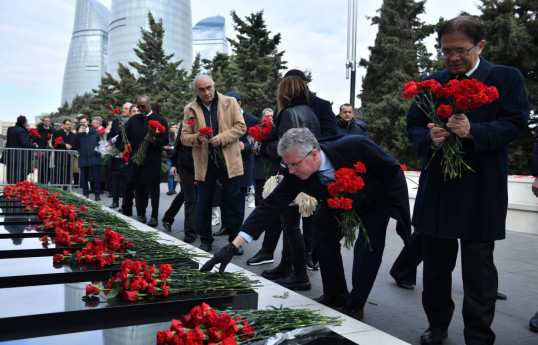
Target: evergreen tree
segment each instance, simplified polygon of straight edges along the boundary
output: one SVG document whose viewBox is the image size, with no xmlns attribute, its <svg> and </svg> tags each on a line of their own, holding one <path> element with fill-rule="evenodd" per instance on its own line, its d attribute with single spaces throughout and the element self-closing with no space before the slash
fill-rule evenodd
<svg viewBox="0 0 538 345">
<path fill-rule="evenodd" d="M 378 11 L 379 15 L 371 18 L 372 23 L 379 27 L 374 46 L 369 48 L 371 53 L 368 61 L 362 59 L 359 64 L 368 69 L 362 83 L 362 92 L 360 96 L 365 120 L 368 124 L 372 139 L 390 153 L 399 161 L 412 169 L 418 169 L 420 165 L 420 160 L 406 136 L 405 128 L 405 114 L 411 102 L 402 97 L 403 84 L 412 80 L 418 81 L 430 71 L 433 65 L 429 60 L 431 54 L 427 53 L 423 40 L 435 30 L 435 25 L 426 25 L 417 18 L 424 12 L 424 1 L 402 0 L 384 0 L 382 6 Z"/>
<path fill-rule="evenodd" d="M 220 90 L 225 93 L 234 90 L 241 94 L 244 108 L 252 114 L 259 114 L 263 109 L 276 103 L 276 91 L 281 78 L 281 70 L 287 68 L 282 58 L 285 51 L 279 52 L 277 48 L 281 41 L 281 34 L 270 36 L 271 32 L 267 30 L 263 16 L 263 11 L 251 14 L 243 20 L 232 10 L 231 15 L 234 22 L 233 27 L 238 33 L 236 39 L 228 39 L 231 45 L 233 53 L 228 59 L 224 54 L 217 55 L 210 66 L 212 75 Z"/>
<path fill-rule="evenodd" d="M 518 68 L 525 78 L 526 88 L 529 95 L 531 114 L 535 117 L 531 121 L 536 123 L 538 119 L 536 116 L 538 108 L 538 22 L 536 16 L 538 9 L 538 2 L 534 0 L 482 0 L 482 5 L 478 7 L 482 12 L 481 18 L 486 30 L 486 47 L 483 51 L 482 56 L 494 64 L 506 65 Z M 527 128 L 525 135 L 511 143 L 509 149 L 509 173 L 514 174 L 530 174 L 531 156 L 534 139 L 531 129 Z"/>
</svg>

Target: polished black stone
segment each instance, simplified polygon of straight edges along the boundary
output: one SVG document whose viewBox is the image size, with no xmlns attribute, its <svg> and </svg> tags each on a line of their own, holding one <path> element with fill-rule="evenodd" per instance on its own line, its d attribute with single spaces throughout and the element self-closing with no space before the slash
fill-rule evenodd
<svg viewBox="0 0 538 345">
<path fill-rule="evenodd" d="M 195 306 L 205 302 L 217 309 L 233 308 L 237 310 L 246 309 L 256 309 L 258 304 L 258 295 L 253 291 L 233 291 L 227 294 L 172 295 L 168 298 L 158 297 L 137 302 L 125 302 L 117 298 L 108 300 L 102 295 L 100 304 L 99 298 L 86 302 L 81 299 L 85 294 L 85 287 L 89 282 L 9 288 L 0 289 L 0 324 L 3 330 L 0 334 L 0 341 L 10 340 L 76 332 L 168 321 L 189 312 Z"/>
<path fill-rule="evenodd" d="M 39 229 L 37 224 L 25 225 L 19 224 L 21 225 L 0 225 L 0 239 L 12 238 L 23 237 L 41 237 L 45 235 L 55 236 L 55 232 L 52 230 L 45 230 Z"/>
<path fill-rule="evenodd" d="M 8 239 L 4 238 L 0 238 L 0 259 L 30 257 L 51 256 L 55 254 L 61 253 L 65 250 L 72 252 L 74 252 L 82 248 L 82 245 L 75 245 L 68 247 L 57 245 L 53 243 L 49 243 L 47 247 L 43 247 L 40 238 L 22 238 L 12 238 Z"/>
</svg>

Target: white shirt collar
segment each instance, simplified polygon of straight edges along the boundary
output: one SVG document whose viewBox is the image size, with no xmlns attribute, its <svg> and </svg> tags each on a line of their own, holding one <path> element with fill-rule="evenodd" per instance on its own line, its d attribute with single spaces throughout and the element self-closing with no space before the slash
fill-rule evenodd
<svg viewBox="0 0 538 345">
<path fill-rule="evenodd" d="M 478 58 L 477 62 L 473 68 L 469 71 L 466 74 L 466 76 L 470 77 L 476 70 L 478 67 L 480 63 L 480 58 Z"/>
</svg>

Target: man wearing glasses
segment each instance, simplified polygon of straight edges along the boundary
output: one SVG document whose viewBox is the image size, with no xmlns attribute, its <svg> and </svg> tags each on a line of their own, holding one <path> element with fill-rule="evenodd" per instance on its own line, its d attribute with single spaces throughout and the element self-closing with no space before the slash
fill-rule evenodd
<svg viewBox="0 0 538 345">
<path fill-rule="evenodd" d="M 316 198 L 320 204 L 313 218 L 313 247 L 317 252 L 320 266 L 324 293 L 317 301 L 330 307 L 337 308 L 343 307 L 343 312 L 359 320 L 363 318 L 363 309 L 381 263 L 385 242 L 386 229 L 390 218 L 397 220 L 397 232 L 406 243 L 410 230 L 410 221 L 408 191 L 405 177 L 398 163 L 370 139 L 364 136 L 345 136 L 334 140 L 318 143 L 314 135 L 306 128 L 295 128 L 287 131 L 278 143 L 278 153 L 282 158 L 282 167 L 286 168 L 283 180 L 275 189 L 251 214 L 244 223 L 238 236 L 202 267 L 201 271 L 208 271 L 218 262 L 222 273 L 233 256 L 234 249 L 244 243 L 258 238 L 268 227 L 267 219 L 275 219 L 301 191 Z M 340 251 L 342 235 L 339 225 L 341 213 L 330 208 L 327 203 L 328 196 L 327 185 L 335 180 L 334 173 L 341 168 L 353 168 L 359 160 L 366 166 L 367 172 L 363 175 L 364 188 L 352 196 L 353 200 L 353 209 L 361 219 L 371 242 L 371 248 L 362 244 L 359 238 L 355 244 L 352 277 L 352 291 L 348 294 L 342 258 Z"/>
<path fill-rule="evenodd" d="M 480 56 L 486 44 L 483 26 L 478 19 L 468 16 L 460 16 L 445 22 L 439 29 L 440 56 L 444 61 L 446 68 L 426 78 L 437 80 L 442 86 L 452 79 L 471 78 L 498 89 L 499 99 L 490 104 L 451 116 L 446 123 L 446 128 L 435 126 L 414 102 L 407 113 L 407 135 L 423 159 L 423 163 L 412 221 L 415 231 L 420 234 L 420 248 L 424 263 L 423 278 L 423 306 L 428 319 L 429 327 L 421 338 L 421 344 L 441 344 L 446 336 L 455 306 L 451 296 L 452 275 L 458 252 L 458 238 L 460 243 L 464 298 L 463 303 L 464 335 L 466 344 L 493 344 L 496 338 L 491 326 L 494 317 L 498 283 L 497 271 L 493 261 L 494 241 L 504 239 L 507 204 L 508 144 L 524 134 L 529 115 L 529 103 L 522 75 L 516 68 L 494 65 Z M 464 171 L 461 177 L 444 181 L 440 165 L 441 153 L 431 158 L 449 135 L 457 135 L 461 140 L 465 163 L 473 169 Z"/>
</svg>

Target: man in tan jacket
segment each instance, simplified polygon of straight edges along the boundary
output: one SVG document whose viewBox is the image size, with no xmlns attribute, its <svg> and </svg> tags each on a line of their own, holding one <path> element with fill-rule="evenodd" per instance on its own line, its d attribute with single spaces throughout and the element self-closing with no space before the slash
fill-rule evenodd
<svg viewBox="0 0 538 345">
<path fill-rule="evenodd" d="M 246 132 L 246 126 L 238 104 L 234 98 L 225 96 L 215 91 L 214 83 L 211 77 L 207 75 L 201 75 L 194 80 L 194 90 L 197 98 L 185 107 L 181 141 L 184 145 L 193 147 L 193 155 L 197 185 L 196 216 L 196 228 L 201 240 L 200 249 L 207 251 L 212 249 L 213 236 L 211 226 L 211 206 L 212 196 L 215 188 L 222 188 L 223 196 L 223 202 L 227 204 L 226 211 L 230 220 L 230 232 L 237 234 L 241 225 L 241 200 L 239 176 L 243 175 L 243 167 L 239 143 L 239 138 Z M 203 134 L 206 132 L 212 132 L 212 134 Z"/>
</svg>

